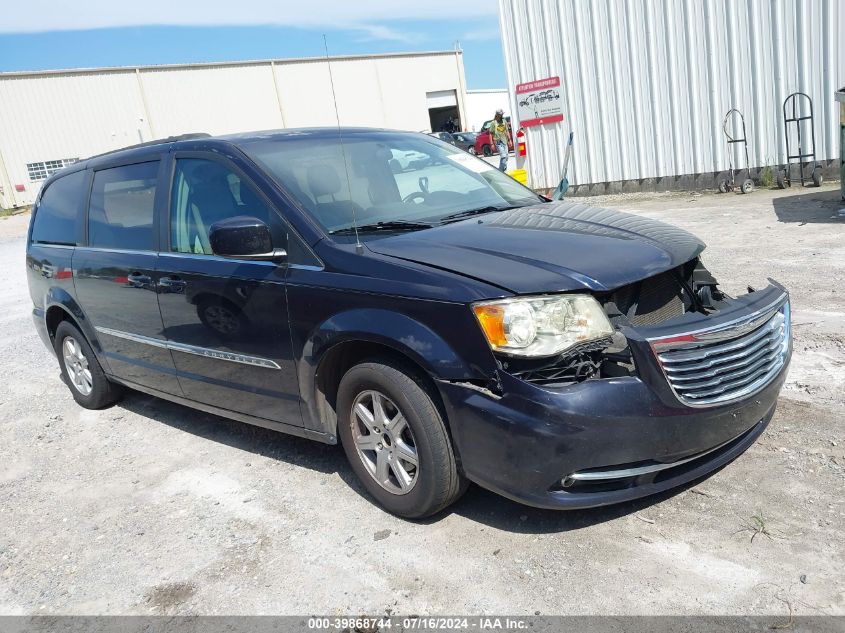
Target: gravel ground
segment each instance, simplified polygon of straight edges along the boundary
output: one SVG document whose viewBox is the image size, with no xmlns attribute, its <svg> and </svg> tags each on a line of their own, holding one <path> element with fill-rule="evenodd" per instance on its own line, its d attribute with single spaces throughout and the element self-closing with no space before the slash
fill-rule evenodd
<svg viewBox="0 0 845 633">
<path fill-rule="evenodd" d="M 844 476 L 845 440 L 840 414 L 845 383 L 845 223 L 836 188 L 759 192 L 748 196 L 671 194 L 596 198 L 592 202 L 670 221 L 696 232 L 710 244 L 705 260 L 729 292 L 737 293 L 772 276 L 791 288 L 794 305 L 795 357 L 789 380 L 770 428 L 744 456 L 695 486 L 648 500 L 597 510 L 557 513 L 525 508 L 473 486 L 459 504 L 432 520 L 416 524 L 389 517 L 369 502 L 353 478 L 340 449 L 268 432 L 134 393 L 107 411 L 90 412 L 77 407 L 59 378 L 57 364 L 34 333 L 23 270 L 25 215 L 0 219 L 0 324 L 0 351 L 4 379 L 0 384 L 0 614 L 379 614 L 383 613 L 640 614 L 845 614 Z"/>
</svg>

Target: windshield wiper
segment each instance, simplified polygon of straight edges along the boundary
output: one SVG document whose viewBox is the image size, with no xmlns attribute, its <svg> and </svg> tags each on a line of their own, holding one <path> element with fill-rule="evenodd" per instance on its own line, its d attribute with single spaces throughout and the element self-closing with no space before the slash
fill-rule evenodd
<svg viewBox="0 0 845 633">
<path fill-rule="evenodd" d="M 357 226 L 357 233 L 368 233 L 382 231 L 421 230 L 431 228 L 435 225 L 425 222 L 393 220 L 394 221 L 383 221 L 375 223 L 365 224 Z M 355 235 L 356 229 L 354 226 L 350 226 L 330 231 L 330 235 Z"/>
<path fill-rule="evenodd" d="M 449 221 L 453 221 L 462 219 L 476 215 L 493 212 L 509 210 L 517 207 L 514 206 L 495 206 L 491 205 L 489 206 L 481 207 L 479 208 L 466 210 L 448 215 L 440 218 L 441 223 L 445 223 Z"/>
</svg>

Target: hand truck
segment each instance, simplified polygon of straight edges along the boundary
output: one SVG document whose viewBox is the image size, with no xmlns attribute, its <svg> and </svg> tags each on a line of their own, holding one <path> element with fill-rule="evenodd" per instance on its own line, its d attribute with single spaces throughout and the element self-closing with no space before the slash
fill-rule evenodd
<svg viewBox="0 0 845 633">
<path fill-rule="evenodd" d="M 809 162 L 812 166 L 811 179 L 814 186 L 819 186 L 823 183 L 822 166 L 816 162 L 813 101 L 808 94 L 801 92 L 795 92 L 786 97 L 783 104 L 783 115 L 787 154 L 787 165 L 778 172 L 777 179 L 777 184 L 779 188 L 791 187 L 792 183 L 791 174 L 792 160 L 797 159 L 799 166 L 801 185 L 805 186 L 807 178 L 805 176 L 805 159 L 809 158 Z M 809 121 L 811 146 L 809 151 L 805 151 L 802 138 L 801 129 L 803 121 Z M 793 155 L 790 145 L 790 124 L 795 124 L 798 146 L 798 153 Z M 799 106 L 805 102 L 808 106 L 808 114 L 804 115 L 800 114 L 806 110 Z"/>
<path fill-rule="evenodd" d="M 718 188 L 721 193 L 726 193 L 730 191 L 734 191 L 738 188 L 743 194 L 747 194 L 753 191 L 754 184 L 750 177 L 750 167 L 745 120 L 743 115 L 737 108 L 733 108 L 726 113 L 723 122 L 723 129 L 726 139 L 729 161 L 729 179 L 722 180 L 719 184 Z M 746 176 L 741 185 L 737 188 L 736 176 L 744 170 L 736 169 L 733 163 L 733 156 L 732 145 L 737 143 L 742 143 L 744 147 L 745 159 L 745 168 Z M 728 125 L 737 115 L 741 123 L 742 136 L 738 138 L 732 137 L 732 132 L 728 130 Z"/>
</svg>

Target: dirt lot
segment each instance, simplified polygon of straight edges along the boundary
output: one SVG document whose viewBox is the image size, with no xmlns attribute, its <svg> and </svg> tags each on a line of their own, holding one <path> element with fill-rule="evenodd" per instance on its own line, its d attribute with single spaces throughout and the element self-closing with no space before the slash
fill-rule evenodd
<svg viewBox="0 0 845 633">
<path fill-rule="evenodd" d="M 386 515 L 363 496 L 338 448 L 277 435 L 134 393 L 110 410 L 89 413 L 76 406 L 59 378 L 55 359 L 44 349 L 31 324 L 23 268 L 25 216 L 0 219 L 0 351 L 4 379 L 0 384 L 0 613 L 127 614 L 319 613 L 706 614 L 845 614 L 845 433 L 841 419 L 845 376 L 845 214 L 834 186 L 818 190 L 760 191 L 748 196 L 673 194 L 601 198 L 593 202 L 663 219 L 688 228 L 709 242 L 706 261 L 729 292 L 739 293 L 771 276 L 791 288 L 794 305 L 795 356 L 788 384 L 769 430 L 744 456 L 696 486 L 654 499 L 599 510 L 559 513 L 528 509 L 474 487 L 453 509 L 426 523 L 410 523 Z"/>
</svg>

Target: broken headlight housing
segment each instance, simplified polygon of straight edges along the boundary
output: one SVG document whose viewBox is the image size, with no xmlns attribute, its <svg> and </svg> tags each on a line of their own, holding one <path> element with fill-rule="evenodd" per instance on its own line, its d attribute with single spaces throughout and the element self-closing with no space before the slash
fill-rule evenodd
<svg viewBox="0 0 845 633">
<path fill-rule="evenodd" d="M 512 298 L 473 304 L 472 309 L 493 351 L 513 356 L 528 357 L 544 357 L 560 354 L 578 345 L 612 336 L 613 329 L 599 302 L 591 295 L 547 295 Z"/>
</svg>

